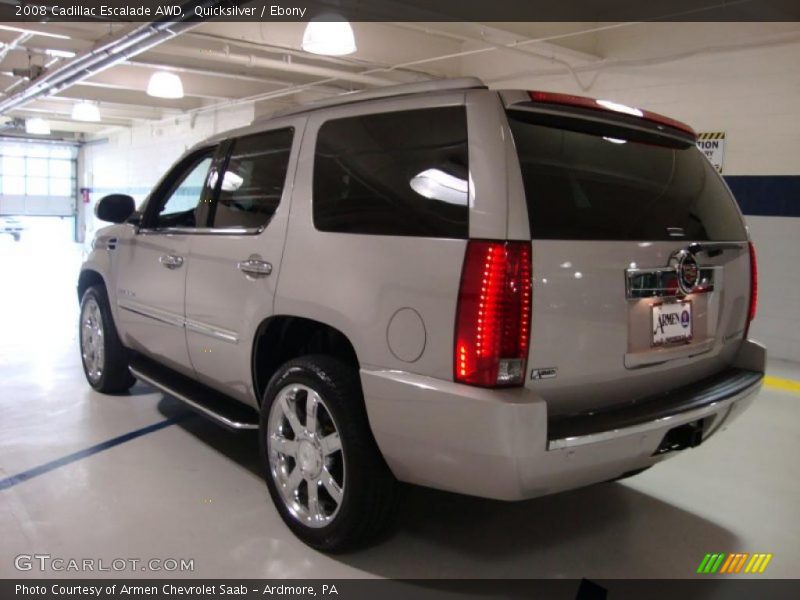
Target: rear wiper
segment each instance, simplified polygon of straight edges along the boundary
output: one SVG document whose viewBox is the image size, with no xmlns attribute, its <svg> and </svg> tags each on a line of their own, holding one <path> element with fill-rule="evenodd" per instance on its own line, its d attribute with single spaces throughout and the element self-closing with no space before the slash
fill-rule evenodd
<svg viewBox="0 0 800 600">
<path fill-rule="evenodd" d="M 743 249 L 743 244 L 735 242 L 706 242 L 702 243 L 694 242 L 688 246 L 688 250 L 693 256 L 705 252 L 710 257 L 714 257 L 720 255 L 725 250 L 730 250 L 734 249 L 739 250 Z"/>
</svg>

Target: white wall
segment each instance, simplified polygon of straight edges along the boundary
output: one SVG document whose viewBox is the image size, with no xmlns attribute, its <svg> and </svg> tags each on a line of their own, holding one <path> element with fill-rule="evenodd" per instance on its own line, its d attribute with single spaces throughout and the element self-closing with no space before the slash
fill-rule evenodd
<svg viewBox="0 0 800 600">
<path fill-rule="evenodd" d="M 680 23 L 638 25 L 595 35 L 596 53 L 608 62 L 628 60 L 627 64 L 576 73 L 587 89 L 583 89 L 567 71 L 555 64 L 500 50 L 462 58 L 462 72 L 483 78 L 491 87 L 551 90 L 609 99 L 652 110 L 686 121 L 698 131 L 726 131 L 724 175 L 800 175 L 800 25 L 790 23 L 716 24 Z M 800 218 L 748 216 L 747 221 L 758 252 L 760 278 L 759 311 L 751 329 L 752 336 L 766 344 L 771 356 L 800 362 Z M 667 55 L 685 55 L 678 59 L 642 61 Z"/>
<path fill-rule="evenodd" d="M 88 239 L 95 228 L 103 225 L 94 221 L 93 212 L 95 203 L 102 195 L 116 191 L 133 195 L 137 203 L 144 199 L 149 190 L 177 159 L 184 152 L 198 142 L 217 133 L 247 125 L 253 120 L 254 110 L 250 104 L 200 114 L 194 119 L 183 117 L 164 122 L 142 124 L 129 129 L 120 130 L 108 136 L 85 146 L 82 151 L 81 170 L 79 174 L 79 186 L 93 189 L 90 205 L 81 205 L 86 211 L 86 233 Z"/>
</svg>

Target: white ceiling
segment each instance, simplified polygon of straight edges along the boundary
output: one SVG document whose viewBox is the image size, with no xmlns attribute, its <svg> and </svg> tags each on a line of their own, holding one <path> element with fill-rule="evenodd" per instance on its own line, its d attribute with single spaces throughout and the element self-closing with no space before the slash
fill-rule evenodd
<svg viewBox="0 0 800 600">
<path fill-rule="evenodd" d="M 687 41 L 664 45 L 664 39 L 686 40 L 687 36 L 663 36 L 646 48 L 654 24 L 542 23 L 353 23 L 358 52 L 345 57 L 320 57 L 300 50 L 305 23 L 259 23 L 205 22 L 165 42 L 52 95 L 39 97 L 1 115 L 0 135 L 13 131 L 8 121 L 36 116 L 48 118 L 56 135 L 102 135 L 114 129 L 254 101 L 257 114 L 338 93 L 376 86 L 450 76 L 470 75 L 469 58 L 487 52 L 518 60 L 530 74 L 559 68 L 572 72 L 598 68 L 618 58 L 665 55 L 671 51 L 735 40 L 742 43 L 759 36 L 800 32 L 797 23 L 701 25 L 705 35 L 689 36 Z M 51 72 L 76 59 L 52 57 L 52 51 L 70 51 L 80 57 L 106 40 L 133 29 L 139 24 L 41 23 L 0 23 L 0 99 L 11 97 L 30 83 L 26 78 L 13 75 L 13 70 L 39 65 Z M 177 72 L 183 80 L 185 97 L 177 101 L 150 97 L 145 92 L 150 75 L 159 68 Z M 70 117 L 72 106 L 81 99 L 99 103 L 101 123 L 74 122 Z M 663 24 L 663 26 L 689 27 L 693 24 Z"/>
<path fill-rule="evenodd" d="M 536 52 L 544 52 L 547 58 L 533 56 L 532 60 L 549 60 L 554 56 L 579 63 L 597 58 L 592 52 L 594 41 L 591 34 L 579 34 L 594 24 L 497 24 L 487 25 L 463 23 L 354 23 L 358 52 L 345 57 L 322 57 L 303 52 L 300 47 L 305 23 L 248 23 L 206 22 L 166 42 L 53 95 L 32 100 L 0 117 L 6 120 L 38 116 L 48 118 L 54 131 L 99 134 L 113 127 L 128 127 L 140 121 L 164 119 L 188 112 L 208 110 L 212 107 L 263 98 L 269 110 L 327 95 L 371 87 L 462 74 L 459 54 L 468 48 L 512 44 L 535 37 L 570 34 L 554 43 L 537 44 Z M 134 28 L 133 24 L 43 23 L 0 23 L 0 98 L 12 96 L 29 83 L 26 78 L 13 75 L 13 70 L 39 65 L 52 72 L 74 59 L 53 57 L 52 51 L 68 51 L 80 56 L 108 38 Z M 177 101 L 150 97 L 145 92 L 150 75 L 159 68 L 177 72 L 183 80 L 185 97 Z M 73 105 L 81 99 L 99 103 L 101 123 L 74 122 L 70 117 Z"/>
</svg>

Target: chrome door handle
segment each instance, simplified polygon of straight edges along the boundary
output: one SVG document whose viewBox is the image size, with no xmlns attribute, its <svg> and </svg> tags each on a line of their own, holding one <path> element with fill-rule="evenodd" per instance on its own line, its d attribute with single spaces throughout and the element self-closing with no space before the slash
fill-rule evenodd
<svg viewBox="0 0 800 600">
<path fill-rule="evenodd" d="M 167 254 L 169 255 L 163 255 L 159 257 L 159 262 L 165 267 L 169 269 L 175 269 L 181 267 L 184 261 L 183 257 L 175 255 Z"/>
<path fill-rule="evenodd" d="M 255 277 L 269 276 L 272 271 L 272 267 L 271 263 L 253 258 L 248 259 L 237 263 L 237 268 L 247 275 Z"/>
</svg>

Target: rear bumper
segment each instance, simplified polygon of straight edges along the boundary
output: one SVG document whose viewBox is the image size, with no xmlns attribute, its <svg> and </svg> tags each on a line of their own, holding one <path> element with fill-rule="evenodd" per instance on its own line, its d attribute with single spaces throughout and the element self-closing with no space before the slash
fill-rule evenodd
<svg viewBox="0 0 800 600">
<path fill-rule="evenodd" d="M 676 391 L 676 398 L 663 397 L 675 410 L 649 413 L 651 418 L 624 413 L 604 420 L 611 427 L 599 429 L 588 427 L 583 419 L 573 436 L 564 424 L 548 426 L 547 406 L 544 400 L 527 390 L 486 390 L 402 372 L 361 370 L 361 376 L 370 424 L 380 449 L 396 477 L 402 481 L 478 496 L 507 500 L 517 500 L 539 496 L 615 478 L 623 474 L 650 466 L 676 453 L 656 454 L 667 432 L 677 427 L 703 419 L 703 440 L 714 434 L 744 411 L 761 388 L 766 354 L 762 346 L 748 340 L 743 344 L 730 375 L 699 386 L 694 394 L 687 388 Z M 548 430 L 559 428 L 568 435 L 548 435 Z"/>
</svg>

